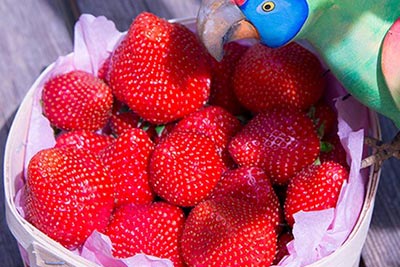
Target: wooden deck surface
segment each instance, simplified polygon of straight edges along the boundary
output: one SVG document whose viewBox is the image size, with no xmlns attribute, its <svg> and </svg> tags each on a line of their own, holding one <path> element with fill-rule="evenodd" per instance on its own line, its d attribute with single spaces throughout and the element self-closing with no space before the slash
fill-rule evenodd
<svg viewBox="0 0 400 267">
<path fill-rule="evenodd" d="M 72 37 L 73 25 L 80 13 L 90 13 L 94 15 L 104 15 L 115 22 L 118 29 L 122 31 L 126 30 L 135 16 L 142 11 L 150 11 L 163 18 L 195 17 L 201 0 L 120 0 L 116 1 L 98 0 L 79 0 L 75 1 L 57 0 L 2 0 L 0 6 L 0 143 L 4 152 L 7 135 L 15 113 L 20 103 L 30 86 L 46 66 L 56 60 L 58 56 L 66 54 L 72 51 Z M 371 226 L 362 254 L 362 266 L 373 267 L 400 267 L 400 161 L 393 159 L 384 163 Z M 0 204 L 2 208 L 0 214 L 0 266 L 9 267 L 19 267 L 23 266 L 17 247 L 16 241 L 8 230 L 4 213 L 4 193 L 1 189 L 0 198 Z M 387 119 L 381 118 L 382 127 L 384 140 L 388 141 L 394 136 L 397 130 Z M 3 162 L 3 151 L 0 159 Z M 3 189 L 2 178 L 0 184 Z"/>
</svg>

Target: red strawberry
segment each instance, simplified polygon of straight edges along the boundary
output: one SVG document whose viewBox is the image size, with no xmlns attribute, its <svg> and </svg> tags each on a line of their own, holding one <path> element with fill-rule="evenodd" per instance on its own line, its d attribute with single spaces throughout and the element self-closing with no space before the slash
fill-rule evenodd
<svg viewBox="0 0 400 267">
<path fill-rule="evenodd" d="M 310 117 L 314 122 L 314 123 L 319 135 L 321 138 L 328 135 L 332 134 L 336 134 L 338 121 L 337 120 L 337 115 L 335 111 L 326 103 L 322 101 L 319 101 L 316 105 L 310 108 L 309 112 L 308 112 Z"/>
<path fill-rule="evenodd" d="M 227 150 L 227 147 L 231 139 L 241 128 L 241 124 L 239 120 L 221 107 L 215 106 L 209 106 L 190 114 L 177 123 L 173 131 L 191 131 L 201 133 L 209 137 L 215 144 L 219 153 L 228 167 L 233 166 L 234 164 Z"/>
<path fill-rule="evenodd" d="M 148 133 L 150 137 L 153 141 L 156 144 L 160 143 L 163 139 L 167 137 L 174 129 L 177 123 L 173 122 L 164 125 L 160 125 L 148 124 L 144 123 L 141 127 L 143 129 Z"/>
<path fill-rule="evenodd" d="M 255 204 L 263 204 L 270 201 L 277 202 L 277 197 L 273 189 L 269 178 L 262 169 L 255 167 L 242 167 L 232 170 L 228 170 L 224 172 L 215 188 L 210 196 L 211 199 L 215 199 L 227 196 L 250 201 Z"/>
<path fill-rule="evenodd" d="M 179 119 L 203 106 L 209 97 L 210 89 L 210 72 L 207 60 L 207 53 L 195 35 L 182 25 L 170 23 L 149 13 L 142 13 L 132 23 L 125 38 L 116 49 L 111 61 L 109 76 L 111 85 L 117 98 L 128 104 L 132 110 L 147 121 L 157 124 L 164 124 Z"/>
<path fill-rule="evenodd" d="M 322 144 L 324 145 L 324 149 L 321 149 L 321 151 L 319 157 L 321 162 L 330 161 L 334 161 L 344 166 L 349 170 L 349 166 L 347 162 L 347 154 L 345 150 L 342 145 L 338 135 L 337 134 L 333 134 L 326 137 L 322 140 Z"/>
<path fill-rule="evenodd" d="M 279 235 L 277 243 L 277 250 L 273 264 L 276 265 L 278 265 L 281 260 L 288 254 L 287 244 L 294 239 L 293 234 L 290 232 L 285 232 L 280 235 Z"/>
<path fill-rule="evenodd" d="M 114 97 L 113 105 L 112 110 L 113 113 L 125 112 L 130 111 L 128 106 L 123 102 L 122 102 L 116 98 Z"/>
<path fill-rule="evenodd" d="M 209 137 L 215 144 L 218 150 L 224 150 L 227 146 L 232 136 L 236 134 L 241 128 L 241 124 L 239 120 L 228 112 L 222 108 L 217 106 L 209 106 L 190 114 L 177 123 L 173 131 L 189 131 L 201 133 Z"/>
<path fill-rule="evenodd" d="M 95 230 L 102 231 L 107 225 L 112 212 L 114 200 L 113 194 L 114 190 L 110 178 L 97 157 L 83 149 L 79 149 L 72 147 L 64 147 L 60 148 L 52 148 L 40 151 L 31 159 L 28 168 L 28 177 L 26 185 L 26 202 L 25 211 L 27 220 L 51 238 L 59 242 L 70 250 L 81 246 L 89 235 Z"/>
<path fill-rule="evenodd" d="M 235 198 L 225 198 L 222 200 L 207 200 L 200 203 L 191 210 L 186 222 L 181 241 L 181 250 L 183 258 L 188 266 L 270 266 L 275 256 L 277 237 L 274 228 L 269 210 Z"/>
<path fill-rule="evenodd" d="M 111 61 L 111 54 L 103 63 L 99 70 L 98 71 L 97 77 L 102 80 L 106 83 L 108 83 L 108 74 Z"/>
<path fill-rule="evenodd" d="M 236 95 L 241 103 L 250 110 L 256 113 L 261 112 L 273 107 L 291 107 L 306 110 L 320 98 L 323 92 L 325 85 L 324 71 L 317 57 L 307 50 L 296 43 L 292 43 L 284 47 L 273 49 L 260 44 L 253 45 L 240 59 L 235 69 L 234 78 L 234 87 Z"/>
<path fill-rule="evenodd" d="M 114 108 L 110 120 L 109 125 L 112 132 L 115 136 L 119 136 L 121 134 L 125 131 L 130 129 L 139 128 L 145 131 L 149 136 L 154 143 L 159 143 L 161 139 L 168 135 L 173 130 L 175 126 L 175 122 L 170 123 L 163 125 L 156 125 L 145 121 L 132 111 L 129 108 L 119 101 L 116 101 L 118 104 L 114 106 Z"/>
<path fill-rule="evenodd" d="M 219 62 L 212 57 L 211 58 L 211 68 L 212 72 L 211 87 L 211 92 L 209 102 L 212 105 L 220 106 L 235 115 L 243 114 L 245 112 L 245 108 L 241 105 L 236 96 L 234 92 L 233 81 L 233 75 L 235 67 L 241 56 L 247 51 L 248 47 L 235 42 L 231 42 L 226 44 L 224 48 L 224 55 L 223 59 Z"/>
<path fill-rule="evenodd" d="M 241 166 L 256 166 L 262 168 L 271 179 L 274 184 L 284 184 L 288 182 L 289 178 L 306 166 L 314 162 L 319 154 L 319 139 L 314 128 L 312 121 L 303 113 L 299 111 L 288 109 L 273 109 L 255 116 L 232 140 L 229 146 L 229 151 L 236 162 Z"/>
<path fill-rule="evenodd" d="M 140 117 L 136 114 L 134 112 L 127 110 L 129 111 L 122 111 L 124 112 L 118 111 L 113 113 L 110 119 L 110 126 L 112 133 L 116 136 L 117 136 L 121 135 L 124 131 L 136 128 L 138 128 L 140 123 Z"/>
<path fill-rule="evenodd" d="M 177 131 L 170 134 L 160 143 L 156 147 L 152 155 L 149 166 L 150 174 L 150 182 L 155 192 L 161 197 L 173 204 L 187 207 L 194 206 L 209 195 L 222 175 L 223 169 L 223 163 L 212 140 L 204 135 L 193 132 L 181 132 Z"/>
<path fill-rule="evenodd" d="M 115 185 L 115 201 L 117 206 L 119 206 L 127 203 L 142 204 L 151 202 L 153 200 L 154 196 L 149 184 L 149 178 L 147 169 L 150 156 L 154 148 L 154 144 L 150 139 L 147 133 L 140 129 L 130 129 L 132 130 L 127 130 L 118 137 L 113 144 L 105 149 L 100 153 L 100 157 L 104 165 L 109 172 Z"/>
<path fill-rule="evenodd" d="M 311 165 L 304 169 L 291 179 L 288 185 L 286 200 L 284 206 L 285 217 L 289 225 L 293 226 L 294 223 L 293 214 L 299 211 L 313 211 L 326 209 L 335 207 L 338 199 L 343 182 L 348 179 L 348 172 L 345 167 L 335 162 L 326 161 L 319 165 Z"/>
<path fill-rule="evenodd" d="M 91 152 L 97 155 L 106 147 L 110 145 L 115 139 L 111 137 L 106 135 L 96 133 L 91 131 L 83 130 L 74 131 L 68 132 L 63 133 L 57 137 L 55 147 L 73 146 L 79 149 L 87 149 Z"/>
<path fill-rule="evenodd" d="M 66 130 L 78 130 L 82 129 L 89 130 L 97 130 L 105 126 L 111 114 L 112 104 L 113 100 L 112 95 L 111 88 L 98 78 L 89 73 L 78 70 L 75 70 L 64 74 L 61 74 L 51 78 L 45 83 L 42 95 L 43 107 L 43 111 L 45 115 L 54 126 Z"/>
<path fill-rule="evenodd" d="M 280 230 L 280 225 L 283 220 L 283 214 L 281 210 L 279 200 L 273 188 L 269 178 L 262 169 L 255 167 L 242 167 L 237 169 L 225 171 L 209 198 L 212 199 L 218 199 L 224 197 L 228 197 L 235 198 L 252 203 L 254 205 L 259 205 L 271 209 L 271 218 L 272 222 L 276 227 L 278 233 Z"/>
<path fill-rule="evenodd" d="M 184 213 L 180 208 L 163 202 L 155 202 L 155 203 L 144 205 L 126 205 L 122 206 L 114 212 L 112 219 L 105 232 L 111 239 L 113 246 L 113 255 L 118 258 L 125 258 L 139 253 L 143 253 L 163 258 L 171 259 L 175 267 L 184 266 L 179 251 L 179 239 L 182 233 L 184 224 Z"/>
</svg>

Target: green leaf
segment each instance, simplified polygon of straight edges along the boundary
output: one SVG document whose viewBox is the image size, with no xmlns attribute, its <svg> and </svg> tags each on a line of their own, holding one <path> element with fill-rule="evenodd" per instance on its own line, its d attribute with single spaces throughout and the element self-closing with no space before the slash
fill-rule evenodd
<svg viewBox="0 0 400 267">
<path fill-rule="evenodd" d="M 164 125 L 160 125 L 156 126 L 155 130 L 157 134 L 157 136 L 161 136 L 166 126 Z"/>
<path fill-rule="evenodd" d="M 316 110 L 315 106 L 311 106 L 307 113 L 307 116 L 313 120 L 314 122 L 315 120 L 315 116 Z"/>
<path fill-rule="evenodd" d="M 326 153 L 331 152 L 334 148 L 334 146 L 330 143 L 325 141 L 321 141 L 320 144 L 320 151 L 324 153 Z"/>
<path fill-rule="evenodd" d="M 325 123 L 323 123 L 318 127 L 317 132 L 318 136 L 321 138 L 324 136 L 325 132 Z"/>
<path fill-rule="evenodd" d="M 314 161 L 313 165 L 314 165 L 318 166 L 322 164 L 322 163 L 319 157 Z"/>
</svg>

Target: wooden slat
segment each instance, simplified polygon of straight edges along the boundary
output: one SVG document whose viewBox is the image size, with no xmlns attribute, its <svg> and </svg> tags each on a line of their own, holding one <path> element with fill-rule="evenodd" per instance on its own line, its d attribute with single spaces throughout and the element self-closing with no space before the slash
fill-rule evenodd
<svg viewBox="0 0 400 267">
<path fill-rule="evenodd" d="M 96 16 L 103 15 L 115 22 L 117 27 L 120 31 L 124 31 L 128 29 L 134 17 L 136 17 L 140 12 L 147 11 L 151 12 L 161 17 L 168 19 L 180 17 L 194 17 L 197 15 L 197 11 L 200 4 L 201 0 L 128 0 L 124 0 L 116 2 L 114 1 L 97 1 L 94 5 L 92 0 L 80 0 L 75 2 L 82 13 L 89 13 Z"/>
<path fill-rule="evenodd" d="M 400 266 L 400 182 L 400 161 L 396 159 L 391 159 L 383 163 L 381 178 L 376 198 L 375 207 L 370 229 L 362 254 L 365 262 L 365 266 L 370 267 L 380 266 L 391 267 L 396 267 Z M 381 117 L 380 119 L 382 128 L 383 140 L 390 141 L 399 130 L 387 119 Z"/>
</svg>

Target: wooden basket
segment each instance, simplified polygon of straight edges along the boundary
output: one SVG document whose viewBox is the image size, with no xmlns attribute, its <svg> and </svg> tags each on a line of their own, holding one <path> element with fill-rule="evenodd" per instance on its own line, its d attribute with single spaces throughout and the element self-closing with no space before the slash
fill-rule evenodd
<svg viewBox="0 0 400 267">
<path fill-rule="evenodd" d="M 40 82 L 53 67 L 54 63 L 44 71 L 32 86 L 23 100 L 16 115 L 10 130 L 5 150 L 4 163 L 4 178 L 6 209 L 6 217 L 9 228 L 19 244 L 22 257 L 26 260 L 28 260 L 31 267 L 39 266 L 43 267 L 56 266 L 94 267 L 98 265 L 83 258 L 66 249 L 57 242 L 51 239 L 33 226 L 24 219 L 17 210 L 15 205 L 16 189 L 16 181 L 22 175 L 25 158 L 26 143 L 32 106 L 34 99 L 34 91 L 38 86 Z M 364 203 L 356 225 L 344 244 L 332 254 L 308 266 L 311 267 L 358 267 L 360 259 L 361 251 L 366 239 L 372 215 L 376 193 L 380 175 L 380 170 L 371 165 L 369 172 L 369 179 Z M 369 134 L 373 137 L 380 138 L 380 129 L 378 119 L 376 113 L 369 111 L 369 115 L 371 128 Z M 193 22 L 193 20 L 179 20 L 184 23 Z M 26 262 L 24 266 L 28 266 Z"/>
</svg>

